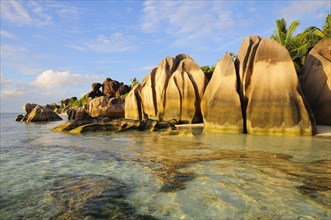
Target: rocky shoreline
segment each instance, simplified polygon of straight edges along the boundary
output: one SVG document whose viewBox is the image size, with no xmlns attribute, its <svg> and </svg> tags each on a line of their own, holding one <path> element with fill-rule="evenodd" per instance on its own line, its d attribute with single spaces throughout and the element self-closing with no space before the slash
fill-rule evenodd
<svg viewBox="0 0 331 220">
<path fill-rule="evenodd" d="M 273 135 L 314 135 L 326 129 L 317 129 L 317 125 L 331 126 L 331 38 L 320 40 L 310 52 L 301 73 L 297 73 L 288 51 L 276 41 L 253 35 L 245 38 L 236 57 L 226 54 L 219 60 L 213 73 L 209 80 L 199 66 L 189 55 L 181 54 L 174 57 L 167 57 L 139 83 L 132 87 L 108 78 L 102 83 L 92 83 L 92 90 L 79 101 L 75 97 L 61 101 L 61 106 L 51 105 L 42 106 L 35 104 L 27 104 L 23 107 L 26 112 L 25 116 L 21 115 L 17 117 L 17 121 L 35 122 L 61 120 L 56 113 L 67 113 L 69 121 L 53 130 L 69 131 L 73 133 L 79 133 L 95 131 L 121 131 L 129 129 L 146 130 L 153 130 L 166 129 L 175 130 L 177 125 L 186 124 L 199 126 L 203 125 L 204 129 L 224 133 L 239 133 Z M 77 103 L 81 106 L 72 106 L 68 103 Z"/>
</svg>

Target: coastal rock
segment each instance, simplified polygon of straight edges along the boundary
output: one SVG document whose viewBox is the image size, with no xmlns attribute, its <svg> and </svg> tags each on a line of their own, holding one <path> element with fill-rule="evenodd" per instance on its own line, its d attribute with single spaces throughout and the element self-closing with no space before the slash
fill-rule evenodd
<svg viewBox="0 0 331 220">
<path fill-rule="evenodd" d="M 92 117 L 85 111 L 86 110 L 80 107 L 72 107 L 74 108 L 70 108 L 67 112 L 68 118 L 68 120 L 74 120 L 79 119 L 81 120 L 86 119 Z"/>
<path fill-rule="evenodd" d="M 237 79 L 235 66 L 232 57 L 227 53 L 217 64 L 214 72 L 212 75 L 212 77 L 207 86 L 201 102 L 201 109 L 204 123 L 204 127 L 209 130 L 219 130 L 225 133 L 243 133 L 243 119 L 241 107 L 240 97 L 237 91 L 237 87 L 238 81 Z"/>
<path fill-rule="evenodd" d="M 55 121 L 62 120 L 62 118 L 54 112 L 54 111 L 43 106 L 37 105 L 34 109 L 27 114 L 26 114 L 22 120 L 22 121 L 31 122 L 40 122 Z"/>
<path fill-rule="evenodd" d="M 142 120 L 142 116 L 141 99 L 140 91 L 144 84 L 143 81 L 135 86 L 134 87 L 125 98 L 125 118 L 128 119 L 138 120 Z"/>
<path fill-rule="evenodd" d="M 118 90 L 121 85 L 118 81 L 110 79 L 111 78 L 108 78 L 104 80 L 102 89 L 102 93 L 106 95 L 106 96 L 115 97 L 116 95 L 117 90 Z"/>
<path fill-rule="evenodd" d="M 244 105 L 243 105 L 246 115 L 246 125 L 247 133 L 252 134 L 282 134 L 305 135 L 311 135 L 315 133 L 316 129 L 312 115 L 309 111 L 309 107 L 305 103 L 293 63 L 287 49 L 282 46 L 277 42 L 270 39 L 262 39 L 259 41 L 254 37 L 250 37 L 243 42 L 238 54 L 239 70 L 242 88 L 242 93 Z M 241 54 L 245 54 L 243 57 Z"/>
<path fill-rule="evenodd" d="M 327 38 L 319 41 L 310 52 L 302 69 L 300 76 L 300 81 L 303 92 L 309 103 L 311 107 L 315 117 L 317 124 L 322 125 L 331 125 L 331 38 Z"/>
<path fill-rule="evenodd" d="M 164 120 L 170 120 L 174 119 L 181 123 L 197 123 L 202 122 L 202 118 L 200 106 L 201 99 L 207 84 L 207 79 L 202 71 L 198 65 L 191 59 L 186 58 L 179 62 L 177 69 L 170 77 L 166 92 L 165 101 Z"/>
<path fill-rule="evenodd" d="M 174 119 L 177 121 L 189 123 L 200 122 L 202 121 L 200 106 L 200 101 L 206 85 L 207 81 L 199 66 L 186 54 L 180 54 L 174 58 L 168 57 L 162 60 L 158 67 L 153 69 L 150 74 L 147 75 L 141 83 L 130 91 L 125 101 L 125 117 L 129 119 L 152 119 L 161 121 Z M 177 80 L 181 80 L 181 84 L 176 84 Z"/>
<path fill-rule="evenodd" d="M 116 97 L 119 97 L 123 95 L 128 93 L 129 92 L 131 88 L 127 85 L 124 84 L 119 87 L 119 88 L 116 92 Z"/>
<path fill-rule="evenodd" d="M 23 121 L 21 120 L 25 117 L 24 116 L 20 114 L 20 115 L 17 116 L 15 120 L 16 121 Z"/>
<path fill-rule="evenodd" d="M 24 105 L 23 108 L 23 110 L 27 113 L 25 114 L 29 114 L 38 104 L 30 103 L 28 103 Z"/>
<path fill-rule="evenodd" d="M 106 117 L 102 118 L 90 118 L 81 120 L 79 119 L 71 121 L 65 122 L 65 123 L 54 128 L 51 130 L 58 131 L 66 131 L 77 134 L 88 132 L 117 132 L 129 130 L 136 130 L 143 131 L 148 130 L 153 131 L 172 130 L 176 130 L 176 127 L 170 122 L 162 122 L 154 120 L 149 119 L 145 120 L 141 120 L 123 119 L 125 118 L 117 119 L 112 119 Z"/>
<path fill-rule="evenodd" d="M 110 96 L 103 96 L 96 98 L 89 101 L 85 104 L 84 108 L 87 112 L 87 113 L 93 117 L 102 117 L 119 118 L 123 118 L 124 116 L 124 108 L 125 108 L 123 100 L 120 98 L 114 98 Z"/>
</svg>

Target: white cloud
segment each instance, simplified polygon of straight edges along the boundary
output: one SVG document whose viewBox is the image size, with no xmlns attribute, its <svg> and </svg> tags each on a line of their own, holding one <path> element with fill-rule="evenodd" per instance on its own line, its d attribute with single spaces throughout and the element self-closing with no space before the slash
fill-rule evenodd
<svg viewBox="0 0 331 220">
<path fill-rule="evenodd" d="M 117 32 L 108 37 L 102 34 L 98 35 L 95 41 L 87 43 L 86 44 L 87 47 L 92 50 L 100 52 L 122 52 L 134 50 L 137 47 L 129 37 L 124 35 L 125 34 Z"/>
<path fill-rule="evenodd" d="M 331 5 L 330 1 L 293 1 L 291 4 L 279 10 L 279 16 L 284 18 L 286 20 L 292 21 L 296 20 L 300 20 L 302 18 L 306 18 L 310 16 L 316 18 L 320 18 L 322 13 L 325 19 L 326 15 L 331 12 L 329 12 Z"/>
<path fill-rule="evenodd" d="M 219 1 L 194 1 L 196 2 L 188 1 L 146 1 L 144 4 L 144 13 L 141 26 L 140 26 L 143 31 L 148 33 L 155 32 L 163 32 L 175 38 L 174 45 L 178 46 L 195 45 L 191 42 L 196 42 L 206 38 L 216 41 L 219 40 L 226 31 L 233 30 L 238 27 L 238 19 L 235 23 L 234 19 L 239 17 L 242 15 L 235 13 L 233 5 L 229 4 L 229 2 Z"/>
<path fill-rule="evenodd" d="M 11 33 L 2 29 L 0 29 L 0 36 L 5 38 L 16 39 L 16 37 Z"/>
<path fill-rule="evenodd" d="M 5 98 L 21 98 L 25 96 L 25 93 L 23 89 L 21 88 L 16 88 L 16 82 L 15 84 L 14 80 L 8 79 L 5 78 L 4 74 L 1 73 L 1 88 L 0 86 L 1 92 L 1 96 L 0 96 L 2 99 Z"/>
<path fill-rule="evenodd" d="M 54 89 L 65 88 L 70 88 L 79 87 L 84 84 L 87 83 L 99 82 L 100 80 L 101 79 L 97 76 L 70 73 L 69 71 L 63 71 L 47 70 L 38 75 L 35 80 L 29 83 L 29 86 L 33 88 L 50 90 Z"/>
</svg>

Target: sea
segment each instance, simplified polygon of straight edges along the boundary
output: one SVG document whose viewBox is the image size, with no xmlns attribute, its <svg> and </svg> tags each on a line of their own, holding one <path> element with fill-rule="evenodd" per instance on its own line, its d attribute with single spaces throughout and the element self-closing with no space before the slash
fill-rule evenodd
<svg viewBox="0 0 331 220">
<path fill-rule="evenodd" d="M 180 132 L 157 131 L 135 131 L 76 134 L 52 131 L 51 129 L 65 122 L 68 118 L 63 114 L 63 121 L 44 123 L 33 123 L 15 122 L 16 114 L 1 113 L 0 199 L 0 219 L 171 219 L 313 219 L 331 219 L 331 137 L 278 136 L 234 135 L 207 132 L 200 128 L 181 128 Z"/>
</svg>

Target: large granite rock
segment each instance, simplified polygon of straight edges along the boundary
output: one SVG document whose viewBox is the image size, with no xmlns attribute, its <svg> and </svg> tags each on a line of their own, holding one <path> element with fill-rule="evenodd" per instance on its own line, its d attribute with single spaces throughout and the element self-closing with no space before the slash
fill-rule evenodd
<svg viewBox="0 0 331 220">
<path fill-rule="evenodd" d="M 68 120 L 76 120 L 78 119 L 83 120 L 91 117 L 86 111 L 84 108 L 78 107 L 74 107 L 70 108 L 67 112 L 68 118 Z"/>
<path fill-rule="evenodd" d="M 240 90 L 243 104 L 243 110 L 245 113 L 247 133 L 254 134 L 282 134 L 305 135 L 313 135 L 316 131 L 316 126 L 308 104 L 305 103 L 293 63 L 287 49 L 271 39 L 264 39 L 254 36 L 245 39 L 239 51 L 238 56 L 239 76 L 241 80 L 241 86 Z"/>
<path fill-rule="evenodd" d="M 22 121 L 31 122 L 39 122 L 56 121 L 61 120 L 63 119 L 52 110 L 45 107 L 44 106 L 36 105 L 31 111 L 27 111 L 27 113 L 22 120 Z M 30 109 L 26 108 L 24 109 L 28 109 L 28 110 Z M 27 105 L 29 106 L 28 103 Z"/>
<path fill-rule="evenodd" d="M 327 38 L 319 41 L 310 52 L 302 69 L 300 76 L 300 81 L 303 92 L 309 103 L 311 107 L 315 117 L 317 124 L 324 125 L 331 125 L 331 38 Z"/>
<path fill-rule="evenodd" d="M 102 96 L 97 98 L 96 98 L 89 101 L 85 104 L 84 108 L 88 114 L 92 116 L 93 117 L 102 117 L 119 118 L 123 118 L 124 116 L 124 110 L 125 106 L 124 105 L 124 101 L 120 98 L 113 97 L 109 96 Z"/>
<path fill-rule="evenodd" d="M 158 67 L 152 70 L 139 85 L 132 89 L 126 98 L 125 103 L 125 117 L 129 119 L 145 119 L 166 120 L 175 119 L 176 121 L 189 123 L 202 122 L 202 118 L 200 108 L 200 101 L 207 83 L 207 80 L 200 68 L 188 55 L 181 54 L 173 58 L 168 57 L 162 60 Z"/>
<path fill-rule="evenodd" d="M 200 104 L 203 95 L 207 84 L 207 79 L 202 71 L 198 65 L 191 58 L 186 58 L 181 60 L 176 70 L 172 75 L 169 80 L 166 92 L 165 101 L 164 120 L 176 120 L 181 123 L 202 123 L 202 118 Z"/>
<path fill-rule="evenodd" d="M 205 129 L 212 130 L 218 130 L 224 133 L 242 133 L 244 129 L 243 124 L 243 119 L 240 98 L 237 88 L 238 81 L 235 66 L 232 57 L 227 53 L 217 64 L 214 72 L 210 81 L 206 88 L 204 95 L 201 102 L 201 107 Z"/>
</svg>

